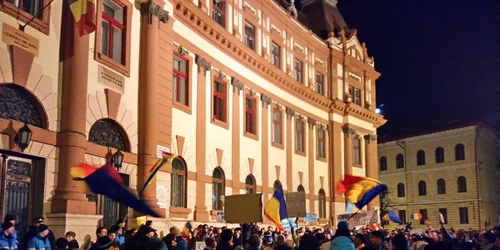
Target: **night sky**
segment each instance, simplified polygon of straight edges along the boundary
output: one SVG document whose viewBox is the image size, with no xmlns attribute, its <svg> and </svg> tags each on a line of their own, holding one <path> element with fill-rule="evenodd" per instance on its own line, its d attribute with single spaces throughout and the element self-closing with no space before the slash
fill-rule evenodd
<svg viewBox="0 0 500 250">
<path fill-rule="evenodd" d="M 439 119 L 480 120 L 500 129 L 500 1 L 460 0 L 340 0 L 337 5 L 349 28 L 357 28 L 360 42 L 366 42 L 369 55 L 374 56 L 377 71 L 382 74 L 377 83 L 377 105 L 384 104 L 381 109 L 388 122 L 379 130 L 379 134 L 403 132 L 404 128 L 419 127 L 415 124 L 428 124 Z"/>
</svg>

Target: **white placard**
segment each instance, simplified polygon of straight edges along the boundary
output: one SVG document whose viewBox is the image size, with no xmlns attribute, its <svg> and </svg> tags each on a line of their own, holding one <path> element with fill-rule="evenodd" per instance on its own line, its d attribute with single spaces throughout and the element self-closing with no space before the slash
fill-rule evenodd
<svg viewBox="0 0 500 250">
<path fill-rule="evenodd" d="M 163 156 L 162 152 L 166 152 L 171 153 L 171 151 L 169 147 L 161 146 L 162 145 L 157 145 L 157 157 L 159 158 L 163 158 Z"/>
<path fill-rule="evenodd" d="M 156 190 L 156 197 L 158 201 L 158 204 L 160 208 L 166 208 L 167 206 L 167 187 L 165 186 L 157 185 Z"/>
</svg>

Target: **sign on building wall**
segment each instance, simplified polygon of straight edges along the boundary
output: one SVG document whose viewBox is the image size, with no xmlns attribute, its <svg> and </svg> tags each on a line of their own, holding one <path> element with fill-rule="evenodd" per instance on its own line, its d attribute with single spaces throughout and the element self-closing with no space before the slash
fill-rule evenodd
<svg viewBox="0 0 500 250">
<path fill-rule="evenodd" d="M 171 152 L 171 151 L 169 147 L 161 146 L 162 145 L 157 145 L 157 157 L 159 158 L 163 158 L 163 154 L 162 152 L 172 153 Z"/>
<path fill-rule="evenodd" d="M 167 208 L 167 188 L 166 186 L 158 185 L 156 187 L 156 197 L 158 201 L 158 204 L 160 208 Z"/>
<path fill-rule="evenodd" d="M 2 30 L 2 41 L 9 45 L 15 46 L 25 50 L 33 54 L 38 58 L 39 52 L 39 40 L 28 34 L 24 32 L 5 23 L 3 23 Z"/>
<path fill-rule="evenodd" d="M 101 65 L 99 65 L 98 68 L 98 83 L 108 86 L 114 89 L 115 89 L 119 90 L 117 91 L 123 93 L 124 87 L 125 78 L 121 75 Z"/>
</svg>

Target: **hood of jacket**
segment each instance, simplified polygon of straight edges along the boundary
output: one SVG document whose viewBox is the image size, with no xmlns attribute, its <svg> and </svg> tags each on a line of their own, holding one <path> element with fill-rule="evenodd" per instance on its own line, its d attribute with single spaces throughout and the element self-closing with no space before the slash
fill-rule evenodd
<svg viewBox="0 0 500 250">
<path fill-rule="evenodd" d="M 338 236 L 332 241 L 330 246 L 330 250 L 354 250 L 354 244 L 351 239 L 345 236 Z"/>
</svg>

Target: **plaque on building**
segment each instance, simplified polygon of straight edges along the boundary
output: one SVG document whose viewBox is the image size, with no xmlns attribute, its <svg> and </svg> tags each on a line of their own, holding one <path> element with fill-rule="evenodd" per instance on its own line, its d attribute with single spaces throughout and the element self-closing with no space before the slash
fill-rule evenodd
<svg viewBox="0 0 500 250">
<path fill-rule="evenodd" d="M 99 65 L 98 68 L 98 82 L 102 84 L 113 88 L 119 90 L 123 94 L 125 78 L 121 75 L 101 65 Z"/>
<path fill-rule="evenodd" d="M 35 55 L 37 58 L 39 54 L 39 40 L 32 36 L 3 22 L 2 31 L 2 41 L 9 45 L 15 46 L 25 50 Z"/>
</svg>

